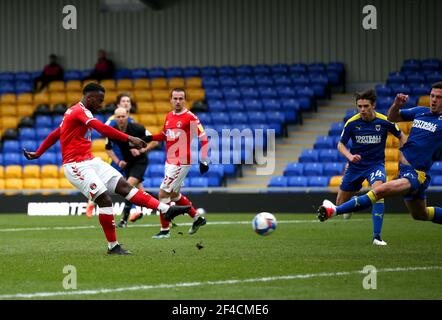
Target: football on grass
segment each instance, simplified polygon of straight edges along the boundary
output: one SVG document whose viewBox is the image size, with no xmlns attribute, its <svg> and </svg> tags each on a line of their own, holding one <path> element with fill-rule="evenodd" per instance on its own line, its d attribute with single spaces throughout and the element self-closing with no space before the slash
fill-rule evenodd
<svg viewBox="0 0 442 320">
<path fill-rule="evenodd" d="M 261 212 L 254 217 L 252 223 L 253 228 L 256 233 L 260 235 L 266 236 L 270 234 L 276 229 L 277 223 L 276 219 L 273 214 L 266 212 Z"/>
</svg>

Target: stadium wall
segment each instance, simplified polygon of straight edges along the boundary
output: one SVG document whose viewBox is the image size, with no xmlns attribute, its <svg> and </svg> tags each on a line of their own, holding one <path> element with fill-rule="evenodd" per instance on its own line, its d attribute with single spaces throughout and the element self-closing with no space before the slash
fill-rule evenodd
<svg viewBox="0 0 442 320">
<path fill-rule="evenodd" d="M 442 22 L 438 17 L 442 9 L 442 0 L 295 0 L 214 0 L 160 1 L 165 4 L 163 10 L 155 11 L 149 8 L 139 12 L 100 12 L 99 0 L 1 0 L 0 5 L 0 71 L 40 70 L 47 61 L 49 52 L 59 54 L 66 69 L 85 69 L 95 65 L 97 49 L 103 48 L 109 51 L 119 67 L 143 67 L 202 66 L 207 65 L 312 62 L 344 61 L 346 65 L 347 79 L 349 83 L 372 82 L 384 82 L 389 72 L 398 69 L 404 59 L 441 57 L 442 43 L 438 37 Z M 77 30 L 64 30 L 62 26 L 62 8 L 69 4 L 77 7 Z M 377 29 L 367 31 L 362 28 L 362 10 L 365 5 L 374 5 L 377 9 Z"/>
<path fill-rule="evenodd" d="M 265 211 L 276 213 L 315 213 L 317 208 L 325 198 L 335 201 L 336 193 L 323 193 L 319 192 L 309 193 L 299 192 L 301 193 L 247 193 L 235 194 L 231 193 L 219 194 L 190 194 L 189 197 L 196 207 L 200 207 L 205 208 L 208 214 L 215 213 L 255 213 Z M 81 195 L 27 195 L 3 196 L 0 196 L 0 214 L 9 213 L 20 213 L 22 214 L 27 212 L 29 203 L 64 204 L 59 211 L 55 207 L 55 213 L 61 215 L 64 207 L 70 206 L 70 210 L 66 211 L 71 215 L 77 215 L 81 206 L 84 215 L 86 205 L 85 198 Z M 401 197 L 388 198 L 385 203 L 387 213 L 401 213 L 408 212 Z M 441 194 L 436 192 L 428 192 L 428 204 L 436 204 L 440 203 Z M 123 206 L 123 199 L 120 197 L 114 197 L 113 201 Z M 54 206 L 50 209 L 54 212 Z"/>
</svg>

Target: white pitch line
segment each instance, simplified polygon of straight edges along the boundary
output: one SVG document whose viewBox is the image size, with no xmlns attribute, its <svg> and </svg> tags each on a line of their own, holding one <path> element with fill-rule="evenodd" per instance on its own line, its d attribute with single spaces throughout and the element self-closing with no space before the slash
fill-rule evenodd
<svg viewBox="0 0 442 320">
<path fill-rule="evenodd" d="M 366 274 L 361 270 L 356 270 L 352 271 L 321 273 L 288 275 L 282 276 L 256 278 L 223 280 L 215 281 L 193 282 L 189 282 L 170 284 L 146 285 L 142 285 L 129 287 L 111 288 L 92 289 L 88 290 L 69 291 L 47 292 L 26 293 L 8 294 L 0 295 L 0 299 L 27 298 L 37 298 L 63 296 L 82 295 L 94 295 L 121 292 L 136 291 L 155 289 L 164 289 L 188 287 L 207 286 L 248 283 L 265 282 L 285 280 L 306 279 L 325 277 L 330 277 L 345 276 L 357 274 Z M 442 266 L 420 266 L 416 267 L 403 267 L 378 269 L 377 272 L 410 272 L 417 271 L 442 270 Z"/>
<path fill-rule="evenodd" d="M 0 229 L 0 232 L 9 232 L 32 231 L 49 231 L 53 230 L 57 231 L 62 230 L 70 230 L 89 229 L 102 228 L 98 226 L 95 225 L 91 226 L 76 226 L 64 227 L 60 226 L 52 227 L 40 227 L 18 228 L 10 228 Z M 226 225 L 247 224 L 251 224 L 251 221 L 215 221 L 213 222 L 209 221 L 206 225 Z M 278 220 L 278 224 L 286 224 L 309 223 L 320 223 L 316 220 Z M 128 226 L 128 228 L 153 227 L 158 227 L 160 224 L 138 224 Z M 190 223 L 179 223 L 178 226 L 189 226 L 193 224 L 189 222 Z M 351 221 L 364 221 L 364 219 L 351 219 Z M 337 223 L 339 221 L 344 222 L 348 222 L 341 220 L 336 220 Z"/>
</svg>

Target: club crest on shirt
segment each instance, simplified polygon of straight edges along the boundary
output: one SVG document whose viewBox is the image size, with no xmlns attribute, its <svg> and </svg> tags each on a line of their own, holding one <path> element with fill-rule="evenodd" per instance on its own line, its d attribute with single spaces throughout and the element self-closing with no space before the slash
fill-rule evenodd
<svg viewBox="0 0 442 320">
<path fill-rule="evenodd" d="M 381 125 L 375 125 L 375 129 L 376 131 L 380 131 L 381 129 Z"/>
<path fill-rule="evenodd" d="M 96 189 L 97 187 L 97 185 L 95 183 L 91 183 L 90 186 L 90 190 L 92 190 L 92 191 Z"/>
<path fill-rule="evenodd" d="M 182 127 L 182 122 L 180 121 L 179 120 L 176 124 L 177 127 L 180 128 Z"/>
</svg>

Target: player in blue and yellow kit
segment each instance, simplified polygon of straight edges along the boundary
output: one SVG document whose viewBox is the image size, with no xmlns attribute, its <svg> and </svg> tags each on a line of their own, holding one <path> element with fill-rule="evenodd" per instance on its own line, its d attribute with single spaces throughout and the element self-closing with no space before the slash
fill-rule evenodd
<svg viewBox="0 0 442 320">
<path fill-rule="evenodd" d="M 355 195 L 362 187 L 363 180 L 367 180 L 372 189 L 386 182 L 386 173 L 384 164 L 385 156 L 385 148 L 387 137 L 389 132 L 399 139 L 399 145 L 402 146 L 405 142 L 405 137 L 401 132 L 397 125 L 387 120 L 386 116 L 379 113 L 375 112 L 376 95 L 373 89 L 364 92 L 356 94 L 356 101 L 358 110 L 358 114 L 349 119 L 346 123 L 342 132 L 340 140 L 337 147 L 340 153 L 348 159 L 348 163 L 338 193 L 336 203 L 339 205 L 347 201 Z M 373 245 L 386 245 L 386 242 L 382 240 L 381 234 L 384 212 L 384 201 L 381 199 L 373 205 L 372 211 L 373 231 Z M 352 144 L 349 151 L 346 146 L 350 139 Z"/>
<path fill-rule="evenodd" d="M 402 94 L 398 94 L 388 112 L 388 119 L 395 122 L 406 121 L 414 121 L 407 141 L 400 150 L 401 151 L 399 179 L 393 180 L 376 187 L 364 195 L 352 199 L 336 207 L 331 201 L 325 200 L 318 210 L 318 220 L 324 221 L 336 215 L 366 209 L 382 198 L 399 195 L 403 195 L 406 206 L 414 219 L 418 220 L 431 221 L 438 224 L 442 224 L 442 207 L 427 207 L 425 191 L 429 187 L 430 179 L 428 173 L 433 163 L 441 159 L 442 149 L 442 82 L 433 84 L 430 96 L 430 108 L 422 107 L 417 107 L 409 109 L 400 109 L 406 102 L 409 96 Z"/>
</svg>

